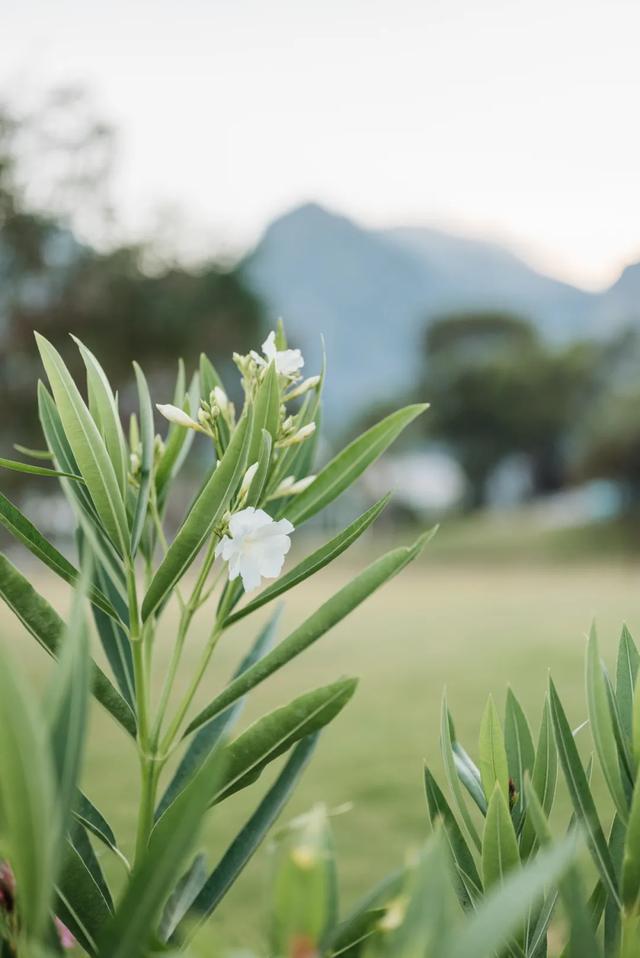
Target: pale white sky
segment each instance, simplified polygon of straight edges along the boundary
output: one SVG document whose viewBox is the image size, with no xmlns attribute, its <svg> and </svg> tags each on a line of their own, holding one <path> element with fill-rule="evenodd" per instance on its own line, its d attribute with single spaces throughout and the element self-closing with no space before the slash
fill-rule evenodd
<svg viewBox="0 0 640 958">
<path fill-rule="evenodd" d="M 634 0 L 221 0 L 0 0 L 3 26 L 0 38 L 0 82 L 5 91 L 30 83 L 88 81 L 105 113 L 122 131 L 116 196 L 129 227 L 139 229 L 162 202 L 176 203 L 220 248 L 251 243 L 269 219 L 298 202 L 314 198 L 374 226 L 433 223 L 509 241 L 548 271 L 594 288 L 613 280 L 624 263 L 640 257 L 640 56 L 640 2 Z"/>
</svg>

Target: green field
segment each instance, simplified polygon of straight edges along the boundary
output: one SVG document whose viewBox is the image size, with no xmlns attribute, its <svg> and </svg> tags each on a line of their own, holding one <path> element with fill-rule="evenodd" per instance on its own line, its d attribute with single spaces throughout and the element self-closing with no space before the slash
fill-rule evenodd
<svg viewBox="0 0 640 958">
<path fill-rule="evenodd" d="M 349 902 L 386 871 L 401 863 L 406 852 L 422 841 L 427 831 L 421 780 L 422 763 L 426 757 L 442 779 L 438 740 L 439 708 L 445 683 L 460 737 L 473 755 L 481 712 L 489 690 L 501 701 L 510 682 L 536 726 L 549 666 L 575 725 L 584 718 L 583 677 L 584 634 L 595 616 L 609 662 L 623 620 L 640 633 L 639 563 L 630 559 L 578 561 L 561 566 L 548 562 L 511 562 L 479 557 L 471 563 L 446 560 L 446 536 L 441 557 L 436 538 L 428 555 L 387 586 L 300 659 L 258 689 L 242 723 L 310 688 L 345 674 L 361 677 L 356 697 L 325 735 L 285 818 L 321 800 L 334 807 L 353 802 L 353 809 L 334 818 L 344 899 Z M 110 719 L 97 708 L 93 712 L 85 787 L 111 820 L 123 846 L 130 847 L 132 836 L 130 814 L 137 800 L 137 771 L 134 753 Z M 254 940 L 264 918 L 263 904 L 268 893 L 268 853 L 265 847 L 219 909 L 207 941 L 217 928 L 226 942 L 243 943 Z M 373 540 L 293 593 L 286 604 L 282 634 L 310 612 L 383 545 Z M 208 829 L 207 846 L 211 862 L 225 849 L 232 824 L 240 824 L 269 780 L 267 775 L 238 799 L 214 812 Z M 211 695 L 232 669 L 250 638 L 243 622 L 228 634 L 213 665 L 202 702 Z M 4 641 L 38 681 L 46 673 L 46 662 L 19 624 L 6 614 L 3 620 Z M 41 584 L 54 603 L 64 609 L 62 593 L 50 579 Z M 163 636 L 163 656 L 171 645 L 172 623 L 169 617 Z M 196 659 L 197 641 L 185 657 Z M 109 865 L 109 873 L 117 877 L 117 866 Z"/>
</svg>

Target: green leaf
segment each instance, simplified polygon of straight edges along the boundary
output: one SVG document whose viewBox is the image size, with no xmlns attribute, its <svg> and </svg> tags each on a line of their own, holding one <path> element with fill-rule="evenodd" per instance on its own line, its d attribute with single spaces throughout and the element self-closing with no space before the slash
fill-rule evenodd
<svg viewBox="0 0 640 958">
<path fill-rule="evenodd" d="M 625 841 L 622 875 L 622 900 L 627 914 L 640 914 L 640 778 L 638 778 L 635 785 Z"/>
<path fill-rule="evenodd" d="M 354 694 L 357 684 L 356 679 L 343 679 L 300 696 L 288 704 L 277 709 L 257 720 L 225 749 L 227 758 L 224 775 L 216 793 L 212 797 L 212 804 L 222 801 L 239 790 L 256 781 L 266 766 L 300 740 L 318 731 L 331 721 L 344 707 Z"/>
<path fill-rule="evenodd" d="M 482 786 L 481 781 L 480 773 L 468 754 L 458 741 L 452 740 L 453 757 L 456 772 L 460 781 L 465 787 L 484 817 L 486 815 L 487 807 L 487 803 Z"/>
<path fill-rule="evenodd" d="M 83 608 L 86 574 L 75 593 L 69 624 L 64 633 L 58 665 L 53 682 L 48 691 L 47 708 L 49 723 L 50 747 L 57 787 L 57 802 L 62 818 L 60 836 L 63 840 L 71 823 L 72 810 L 76 797 L 77 785 L 83 756 L 87 723 L 90 667 L 89 647 Z"/>
<path fill-rule="evenodd" d="M 442 701 L 440 733 L 441 749 L 447 782 L 456 802 L 459 811 L 468 834 L 477 851 L 481 849 L 481 841 L 468 809 L 461 788 L 453 752 L 453 725 L 447 704 L 446 691 Z"/>
<path fill-rule="evenodd" d="M 450 945 L 458 910 L 452 887 L 451 876 L 451 864 L 444 837 L 438 829 L 428 840 L 409 879 L 405 894 L 409 895 L 404 920 L 400 926 L 389 935 L 388 954 L 398 958 L 417 958 L 426 955 L 440 956 L 446 953 Z"/>
<path fill-rule="evenodd" d="M 56 612 L 6 557 L 0 554 L 0 595 L 30 633 L 48 653 L 54 657 L 58 656 L 58 648 L 64 635 L 64 624 Z M 132 736 L 136 737 L 136 724 L 135 717 L 129 705 L 100 669 L 94 663 L 92 671 L 92 690 L 95 697 Z"/>
<path fill-rule="evenodd" d="M 464 924 L 452 948 L 443 954 L 442 958 L 492 958 L 524 921 L 529 911 L 542 897 L 546 886 L 556 883 L 576 859 L 576 839 L 573 834 L 538 854 L 533 861 L 510 875 L 508 880 L 488 893 L 482 905 Z"/>
<path fill-rule="evenodd" d="M 203 397 L 208 401 L 211 392 L 217 387 L 224 390 L 223 383 L 213 365 L 205 354 L 201 352 L 199 362 L 199 370 L 201 387 Z"/>
<path fill-rule="evenodd" d="M 517 795 L 514 810 L 517 821 L 521 820 L 525 806 L 524 787 L 525 773 L 532 770 L 535 760 L 535 748 L 527 719 L 513 691 L 509 688 L 507 692 L 505 718 L 505 744 L 510 777 L 515 785 Z"/>
<path fill-rule="evenodd" d="M 0 493 L 0 524 L 28 548 L 28 550 L 65 581 L 75 585 L 79 578 L 79 572 L 42 534 L 21 512 L 7 497 Z M 119 619 L 112 604 L 99 589 L 94 587 L 89 590 L 88 597 L 91 602 L 112 618 Z"/>
<path fill-rule="evenodd" d="M 444 831 L 455 865 L 461 888 L 460 898 L 464 908 L 479 900 L 482 894 L 482 883 L 475 862 L 453 813 L 437 783 L 428 768 L 425 766 L 424 774 L 426 795 L 431 824 L 435 828 L 438 821 L 442 820 Z"/>
<path fill-rule="evenodd" d="M 341 554 L 365 532 L 377 518 L 388 503 L 390 497 L 388 494 L 377 502 L 336 536 L 305 558 L 292 569 L 265 589 L 245 606 L 228 618 L 227 625 L 239 620 L 297 585 L 327 565 Z"/>
<path fill-rule="evenodd" d="M 99 638 L 104 651 L 119 689 L 131 708 L 135 711 L 135 680 L 131 644 L 127 632 L 120 622 L 108 617 L 98 608 L 94 608 L 94 618 Z M 96 580 L 108 595 L 117 601 L 118 597 L 104 570 L 94 563 Z"/>
<path fill-rule="evenodd" d="M 250 484 L 246 502 L 246 507 L 255 507 L 260 504 L 266 484 L 271 460 L 272 442 L 271 436 L 267 430 L 263 428 L 261 436 L 261 444 L 257 462 L 258 462 L 258 468 Z"/>
<path fill-rule="evenodd" d="M 87 371 L 87 383 L 90 411 L 103 438 L 119 485 L 121 495 L 124 501 L 127 489 L 128 457 L 121 423 L 115 398 L 106 374 L 95 356 L 78 338 L 71 335 L 80 352 Z"/>
<path fill-rule="evenodd" d="M 200 853 L 195 858 L 174 889 L 164 909 L 159 929 L 159 936 L 163 942 L 168 941 L 185 915 L 190 909 L 207 879 L 206 857 Z"/>
<path fill-rule="evenodd" d="M 244 415 L 238 424 L 225 454 L 195 502 L 163 559 L 152 580 L 142 605 L 142 617 L 145 621 L 163 601 L 187 570 L 197 555 L 200 549 L 226 510 L 245 469 L 248 440 L 250 433 L 250 416 Z"/>
<path fill-rule="evenodd" d="M 60 833 L 60 822 L 55 797 L 54 773 L 51 761 L 46 724 L 34 704 L 32 692 L 25 687 L 4 649 L 0 671 L 0 727 L 2 731 L 2 746 L 0 750 L 0 832 L 3 853 L 10 860 L 15 878 L 22 926 L 28 938 L 36 940 L 46 925 L 52 896 L 56 865 L 55 853 Z"/>
<path fill-rule="evenodd" d="M 113 466 L 103 440 L 93 419 L 57 350 L 43 337 L 36 333 L 36 338 L 41 357 L 49 378 L 55 401 L 66 436 L 97 511 L 108 534 L 123 556 L 127 554 L 130 540 L 124 502 Z"/>
<path fill-rule="evenodd" d="M 262 431 L 267 430 L 274 444 L 278 438 L 281 399 L 275 362 L 271 362 L 268 366 L 256 394 L 253 407 L 253 422 L 247 457 L 247 465 L 251 465 L 259 459 L 262 442 Z"/>
<path fill-rule="evenodd" d="M 620 907 L 615 870 L 589 786 L 570 727 L 556 689 L 550 678 L 549 687 L 549 699 L 556 744 L 568 789 L 577 819 L 585 828 L 589 847 L 596 866 L 612 900 Z"/>
<path fill-rule="evenodd" d="M 313 483 L 293 500 L 287 510 L 287 517 L 294 525 L 299 526 L 335 499 L 359 477 L 371 463 L 375 461 L 410 423 L 428 407 L 424 404 L 416 404 L 404 408 L 393 413 L 368 430 L 345 448 L 326 466 L 320 472 Z"/>
<path fill-rule="evenodd" d="M 503 882 L 507 873 L 520 866 L 520 861 L 517 840 L 507 801 L 504 795 L 504 791 L 499 781 L 495 781 L 489 803 L 482 839 L 482 871 L 484 888 L 487 889 L 493 885 Z"/>
<path fill-rule="evenodd" d="M 568 954 L 573 958 L 581 958 L 592 955 L 596 958 L 599 954 L 595 933 L 595 927 L 582 896 L 580 871 L 576 866 L 572 865 L 560 882 L 559 889 L 564 902 L 571 925 L 571 938 Z M 553 845 L 553 838 L 547 817 L 537 794 L 527 776 L 524 786 L 528 813 L 541 848 Z"/>
<path fill-rule="evenodd" d="M 159 498 L 164 498 L 164 493 L 169 482 L 177 473 L 189 450 L 195 434 L 193 430 L 184 428 L 174 423 L 170 423 L 163 453 L 157 466 L 155 477 L 156 487 Z M 186 382 L 184 363 L 181 358 L 178 362 L 178 371 L 173 398 L 173 404 L 191 415 L 192 405 L 189 396 L 185 396 Z M 190 391 L 199 393 L 197 375 Z"/>
<path fill-rule="evenodd" d="M 192 851 L 213 791 L 223 772 L 223 750 L 217 750 L 210 756 L 156 825 L 152 833 L 146 853 L 134 870 L 114 917 L 105 928 L 99 942 L 99 958 L 140 958 L 147 953 L 147 946 L 178 876 Z"/>
<path fill-rule="evenodd" d="M 120 858 L 124 863 L 128 864 L 118 846 L 116 837 L 111 827 L 102 814 L 83 792 L 77 791 L 73 814 L 77 821 L 99 839 L 106 847 Z"/>
<path fill-rule="evenodd" d="M 195 717 L 188 727 L 185 734 L 191 733 L 249 691 L 302 652 L 339 622 L 386 581 L 395 575 L 419 554 L 432 533 L 428 533 L 419 538 L 413 546 L 393 550 L 373 563 L 325 603 L 265 657 L 232 682 L 204 709 Z"/>
<path fill-rule="evenodd" d="M 13 471 L 36 476 L 59 478 L 66 478 L 80 482 L 84 482 L 83 476 L 58 470 L 33 465 L 3 458 L 0 458 L 0 467 Z"/>
<path fill-rule="evenodd" d="M 71 842 L 67 842 L 64 863 L 56 888 L 57 895 L 56 910 L 60 918 L 73 934 L 84 949 L 93 956 L 98 954 L 96 942 L 112 915 L 110 904 L 99 884 L 91 873 L 78 851 Z"/>
<path fill-rule="evenodd" d="M 50 460 L 53 458 L 51 452 L 47 449 L 42 450 L 40 449 L 35 449 L 15 443 L 14 442 L 13 447 L 15 450 L 23 455 L 40 460 Z"/>
<path fill-rule="evenodd" d="M 498 715 L 492 696 L 489 696 L 481 722 L 479 740 L 479 765 L 482 784 L 485 796 L 489 802 L 494 791 L 494 787 L 497 782 L 508 805 L 509 799 L 509 775 L 503 734 Z"/>
<path fill-rule="evenodd" d="M 629 631 L 625 624 L 622 631 L 618 649 L 616 684 L 616 698 L 620 720 L 629 744 L 632 738 L 632 726 L 633 696 L 640 660 L 640 655 Z"/>
<path fill-rule="evenodd" d="M 89 838 L 88 830 L 75 818 L 70 831 L 69 839 L 97 884 L 109 908 L 113 911 L 113 899 L 92 844 Z"/>
<path fill-rule="evenodd" d="M 545 697 L 543 711 L 531 781 L 532 786 L 542 805 L 545 815 L 549 815 L 554 801 L 557 778 L 557 752 L 553 735 L 550 707 L 548 697 Z M 522 859 L 527 858 L 535 848 L 536 840 L 535 830 L 525 809 L 525 819 L 520 839 L 520 850 Z"/>
<path fill-rule="evenodd" d="M 156 821 L 176 797 L 196 770 L 234 724 L 242 710 L 245 699 L 240 699 L 201 728 L 188 747 L 157 807 L 155 814 Z M 241 675 L 256 662 L 260 660 L 273 643 L 281 611 L 277 610 L 261 631 L 251 648 L 240 664 L 233 678 Z"/>
<path fill-rule="evenodd" d="M 586 683 L 589 718 L 598 757 L 608 789 L 621 820 L 625 823 L 628 819 L 628 804 L 621 777 L 617 746 L 609 703 L 606 682 L 600 657 L 595 627 L 593 625 L 588 641 L 586 663 Z"/>
<path fill-rule="evenodd" d="M 216 867 L 203 885 L 185 919 L 186 928 L 193 934 L 197 926 L 210 916 L 235 882 L 265 837 L 269 829 L 280 814 L 308 764 L 317 742 L 317 734 L 305 738 L 297 744 L 283 769 L 248 821 L 236 836 Z M 183 929 L 177 925 L 178 933 Z"/>
<path fill-rule="evenodd" d="M 131 533 L 131 554 L 135 555 L 137 551 L 143 530 L 148 508 L 153 469 L 154 451 L 154 422 L 152 404 L 146 379 L 139 365 L 134 361 L 134 368 L 138 392 L 140 421 L 141 449 L 140 483 L 137 495 Z"/>
<path fill-rule="evenodd" d="M 103 565 L 126 607 L 127 597 L 121 559 L 102 527 L 93 502 L 84 484 L 72 483 L 65 479 L 61 479 L 60 483 L 68 499 L 76 511 L 83 532 L 90 544 L 96 560 Z M 65 468 L 72 471 L 78 467 L 64 432 L 61 420 L 53 400 L 44 385 L 39 381 L 38 386 L 39 415 L 44 435 L 56 461 Z"/>
</svg>

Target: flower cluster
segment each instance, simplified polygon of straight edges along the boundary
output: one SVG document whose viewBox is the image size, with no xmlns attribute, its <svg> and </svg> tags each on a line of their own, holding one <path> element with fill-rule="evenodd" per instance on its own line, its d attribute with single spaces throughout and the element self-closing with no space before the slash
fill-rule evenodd
<svg viewBox="0 0 640 958">
<path fill-rule="evenodd" d="M 251 591 L 259 586 L 263 578 L 273 578 L 279 575 L 291 544 L 289 536 L 295 529 L 287 519 L 276 521 L 263 509 L 243 506 L 258 467 L 257 461 L 248 468 L 237 497 L 234 511 L 228 516 L 216 549 L 216 556 L 228 563 L 230 580 L 241 577 L 245 591 Z M 311 437 L 316 429 L 315 421 L 300 425 L 295 416 L 287 414 L 286 403 L 301 396 L 319 385 L 320 376 L 313 376 L 303 381 L 300 370 L 304 367 L 304 359 L 299 349 L 279 348 L 278 337 L 284 334 L 271 331 L 262 345 L 262 356 L 252 349 L 245 357 L 234 353 L 234 359 L 243 377 L 243 384 L 247 397 L 253 396 L 269 365 L 274 363 L 281 387 L 282 406 L 276 445 L 278 451 L 298 445 Z M 217 446 L 221 443 L 220 422 L 224 423 L 229 432 L 235 427 L 235 409 L 225 392 L 216 385 L 207 401 L 202 401 L 196 420 L 186 411 L 172 404 L 157 404 L 158 411 L 171 423 L 208 435 Z M 315 479 L 314 474 L 299 479 L 288 474 L 269 490 L 266 499 L 271 500 L 294 496 L 304 491 Z"/>
</svg>

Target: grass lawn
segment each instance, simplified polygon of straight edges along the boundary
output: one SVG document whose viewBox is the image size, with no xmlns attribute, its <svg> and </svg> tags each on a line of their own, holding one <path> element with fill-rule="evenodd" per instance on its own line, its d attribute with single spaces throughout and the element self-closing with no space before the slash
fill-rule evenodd
<svg viewBox="0 0 640 958">
<path fill-rule="evenodd" d="M 459 735 L 474 755 L 480 717 L 488 691 L 502 704 L 506 685 L 511 682 L 536 730 L 548 671 L 550 666 L 574 725 L 585 717 L 583 686 L 584 634 L 595 615 L 609 662 L 623 621 L 640 635 L 639 563 L 631 559 L 577 561 L 561 566 L 552 562 L 456 561 L 439 559 L 437 537 L 426 555 L 296 661 L 255 692 L 242 723 L 306 690 L 345 674 L 361 677 L 355 699 L 323 736 L 313 762 L 283 820 L 321 800 L 333 808 L 352 801 L 354 810 L 334 818 L 344 902 L 348 902 L 401 861 L 408 850 L 420 843 L 428 832 L 421 780 L 423 759 L 427 759 L 442 782 L 438 737 L 440 701 L 445 684 Z M 132 838 L 130 815 L 137 801 L 137 771 L 134 753 L 110 719 L 95 707 L 85 773 L 85 788 L 111 821 L 122 844 L 130 849 Z M 227 943 L 248 944 L 259 938 L 268 888 L 268 853 L 264 847 L 218 910 L 216 919 L 209 926 L 201 954 L 209 954 L 217 930 Z M 287 600 L 282 626 L 283 635 L 383 547 L 372 538 L 365 545 L 294 592 Z M 241 824 L 271 776 L 265 778 L 212 815 L 207 832 L 207 847 L 212 863 L 227 845 L 231 826 Z M 251 637 L 242 622 L 225 637 L 200 701 L 209 699 L 232 668 Z M 46 661 L 16 620 L 4 614 L 3 640 L 39 680 L 46 672 Z M 49 579 L 41 581 L 44 591 L 62 608 L 61 590 Z M 166 658 L 175 622 L 167 618 L 161 655 Z M 199 634 L 184 660 L 196 658 L 198 638 L 206 633 L 206 609 Z"/>
</svg>

